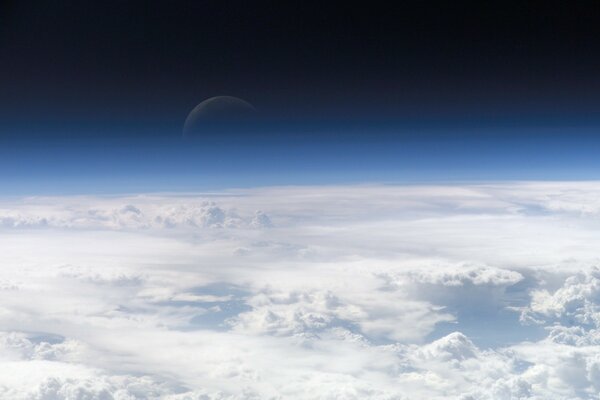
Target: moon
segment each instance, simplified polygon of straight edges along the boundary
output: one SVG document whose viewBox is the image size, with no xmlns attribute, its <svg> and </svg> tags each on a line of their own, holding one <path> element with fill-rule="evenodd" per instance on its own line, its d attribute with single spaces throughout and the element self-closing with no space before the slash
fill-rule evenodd
<svg viewBox="0 0 600 400">
<path fill-rule="evenodd" d="M 252 120 L 256 115 L 256 110 L 254 106 L 245 100 L 231 96 L 216 96 L 207 99 L 198 104 L 189 114 L 184 122 L 183 135 L 186 138 L 191 138 L 219 133 L 220 134 L 233 132 L 232 130 L 241 128 L 245 122 Z"/>
</svg>

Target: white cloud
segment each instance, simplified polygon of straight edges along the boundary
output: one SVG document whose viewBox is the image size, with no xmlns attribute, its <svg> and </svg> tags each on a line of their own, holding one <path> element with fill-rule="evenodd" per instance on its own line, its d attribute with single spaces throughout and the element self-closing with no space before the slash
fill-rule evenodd
<svg viewBox="0 0 600 400">
<path fill-rule="evenodd" d="M 531 305 L 523 313 L 523 321 L 534 321 L 540 323 L 549 321 L 558 322 L 567 325 L 600 327 L 600 269 L 594 267 L 584 272 L 568 277 L 562 286 L 552 294 L 546 289 L 536 289 L 531 292 Z"/>
<path fill-rule="evenodd" d="M 0 398 L 15 399 L 121 400 L 142 399 L 194 400 L 205 399 L 594 399 L 600 389 L 600 279 L 598 249 L 600 245 L 600 183 L 530 183 L 524 182 L 491 185 L 299 187 L 245 189 L 209 194 L 0 199 L 0 394 Z"/>
<path fill-rule="evenodd" d="M 273 225 L 267 214 L 259 210 L 241 217 L 232 209 L 223 209 L 212 201 L 203 200 L 195 201 L 185 201 L 181 199 L 171 202 L 163 198 L 153 202 L 143 197 L 139 198 L 131 198 L 115 199 L 81 198 L 79 203 L 71 203 L 69 199 L 33 199 L 18 205 L 18 209 L 12 208 L 0 208 L 0 228 L 61 228 L 125 230 L 138 230 L 156 228 L 263 228 Z"/>
</svg>

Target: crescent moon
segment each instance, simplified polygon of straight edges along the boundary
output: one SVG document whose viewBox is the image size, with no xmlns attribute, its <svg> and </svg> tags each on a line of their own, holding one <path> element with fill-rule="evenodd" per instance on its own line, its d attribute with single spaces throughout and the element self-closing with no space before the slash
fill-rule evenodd
<svg viewBox="0 0 600 400">
<path fill-rule="evenodd" d="M 222 130 L 231 128 L 238 124 L 251 119 L 256 115 L 256 108 L 248 102 L 242 99 L 232 96 L 215 96 L 203 101 L 194 108 L 188 115 L 185 121 L 183 129 L 184 137 L 193 137 L 205 134 L 212 129 L 218 129 Z"/>
</svg>

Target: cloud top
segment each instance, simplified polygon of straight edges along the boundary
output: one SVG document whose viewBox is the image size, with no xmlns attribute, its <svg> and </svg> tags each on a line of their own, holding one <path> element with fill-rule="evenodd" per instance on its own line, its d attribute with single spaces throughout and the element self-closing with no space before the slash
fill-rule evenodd
<svg viewBox="0 0 600 400">
<path fill-rule="evenodd" d="M 294 187 L 256 188 L 209 194 L 188 194 L 0 199 L 0 398 L 22 400 L 267 399 L 594 399 L 600 389 L 600 276 L 597 250 L 600 246 L 600 184 L 592 182 L 521 182 L 490 185 Z"/>
</svg>

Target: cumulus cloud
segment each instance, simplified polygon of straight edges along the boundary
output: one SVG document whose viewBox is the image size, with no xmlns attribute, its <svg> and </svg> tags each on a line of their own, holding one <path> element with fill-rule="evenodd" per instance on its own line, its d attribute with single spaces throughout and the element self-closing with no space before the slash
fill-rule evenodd
<svg viewBox="0 0 600 400">
<path fill-rule="evenodd" d="M 531 305 L 524 310 L 522 317 L 523 321 L 530 321 L 538 323 L 555 322 L 570 326 L 575 325 L 579 327 L 600 327 L 600 269 L 594 267 L 589 270 L 569 277 L 565 280 L 563 285 L 552 293 L 546 289 L 535 289 L 531 291 Z"/>
<path fill-rule="evenodd" d="M 259 334 L 288 335 L 314 335 L 331 328 L 338 327 L 352 328 L 369 337 L 376 339 L 389 339 L 399 341 L 416 340 L 433 330 L 436 323 L 443 321 L 453 321 L 452 316 L 439 312 L 439 309 L 429 304 L 412 300 L 393 292 L 367 294 L 357 293 L 347 298 L 345 293 L 335 294 L 331 292 L 282 292 L 264 291 L 247 299 L 247 304 L 251 307 L 250 311 L 243 312 L 228 321 L 235 331 Z M 407 325 L 412 327 L 406 330 Z"/>
<path fill-rule="evenodd" d="M 163 198 L 153 202 L 145 198 L 103 199 L 82 199 L 80 204 L 62 203 L 63 199 L 45 198 L 31 200 L 12 209 L 0 209 L 0 228 L 58 228 L 124 230 L 139 230 L 155 228 L 261 228 L 273 226 L 271 220 L 267 214 L 259 210 L 240 217 L 233 209 L 224 209 L 212 201 L 202 199 L 192 202 L 178 200 L 171 202 Z"/>
<path fill-rule="evenodd" d="M 0 200 L 0 398 L 21 400 L 246 399 L 594 399 L 600 391 L 600 269 L 599 201 L 600 183 L 545 183 L 523 182 L 491 185 L 290 187 L 235 190 L 208 194 L 178 194 L 93 197 L 38 197 Z"/>
</svg>

